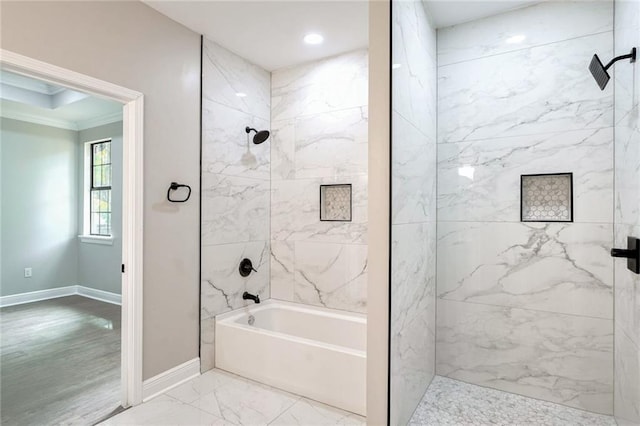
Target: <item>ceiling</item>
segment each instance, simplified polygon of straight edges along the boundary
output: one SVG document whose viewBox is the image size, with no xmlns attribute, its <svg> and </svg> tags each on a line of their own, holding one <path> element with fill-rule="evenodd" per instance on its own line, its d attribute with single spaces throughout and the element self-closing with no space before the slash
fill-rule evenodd
<svg viewBox="0 0 640 426">
<path fill-rule="evenodd" d="M 368 46 L 368 0 L 261 0 L 203 1 L 181 0 L 142 0 L 148 5 L 161 13 L 269 71 L 323 58 Z M 467 22 L 538 3 L 542 0 L 423 0 L 436 27 L 440 28 Z M 303 42 L 304 35 L 311 32 L 323 34 L 325 40 L 322 45 L 310 46 Z"/>
<path fill-rule="evenodd" d="M 540 0 L 504 0 L 500 1 L 470 0 L 461 1 L 455 0 L 424 0 L 425 5 L 432 19 L 435 26 L 439 28 L 455 25 L 498 14 L 511 10 L 543 2 Z"/>
<path fill-rule="evenodd" d="M 102 99 L 83 93 L 28 77 L 12 73 L 4 70 L 0 70 L 0 113 L 2 117 L 73 130 L 80 130 L 122 120 L 122 105 L 116 102 Z"/>
<path fill-rule="evenodd" d="M 231 1 L 143 0 L 146 4 L 185 26 L 269 71 L 331 56 L 368 46 L 368 1 L 328 1 L 308 0 L 286 1 L 253 1 L 237 0 Z M 307 45 L 302 41 L 306 33 L 318 33 L 324 36 L 324 42 L 320 45 Z"/>
</svg>

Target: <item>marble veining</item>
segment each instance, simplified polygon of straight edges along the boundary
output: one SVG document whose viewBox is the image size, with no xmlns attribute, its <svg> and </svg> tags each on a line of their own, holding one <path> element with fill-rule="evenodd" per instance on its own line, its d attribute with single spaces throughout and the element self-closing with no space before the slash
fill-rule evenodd
<svg viewBox="0 0 640 426">
<path fill-rule="evenodd" d="M 301 303 L 357 312 L 366 312 L 367 278 L 367 245 L 332 244 L 304 242 L 299 241 L 295 243 L 294 301 Z"/>
<path fill-rule="evenodd" d="M 603 58 L 612 56 L 611 32 L 603 33 L 478 59 L 473 61 L 438 67 L 438 141 L 442 143 L 478 140 L 508 136 L 524 135 L 591 128 L 611 127 L 613 123 L 613 99 L 611 91 L 600 91 L 589 72 L 585 72 L 585 58 L 591 57 L 596 50 Z"/>
<path fill-rule="evenodd" d="M 599 222 L 608 223 L 612 221 L 613 187 L 613 128 L 583 130 L 526 136 L 499 138 L 493 140 L 443 144 L 438 145 L 438 220 L 499 221 L 520 222 L 520 175 L 529 174 L 573 172 L 574 222 Z"/>
<path fill-rule="evenodd" d="M 473 425 L 477 426 L 492 425 L 508 426 L 517 425 L 562 426 L 568 425 L 581 426 L 616 426 L 615 420 L 611 417 L 571 408 L 557 404 L 478 386 L 439 376 L 435 376 L 409 423 L 410 426 L 427 425 Z"/>
<path fill-rule="evenodd" d="M 612 261 L 608 252 L 611 244 L 612 226 L 607 224 L 456 222 L 438 222 L 438 296 L 445 299 L 531 309 L 561 313 L 613 319 Z"/>
<path fill-rule="evenodd" d="M 211 40 L 205 39 L 203 47 L 203 100 L 215 102 L 265 120 L 270 120 L 271 100 L 270 73 L 253 64 L 229 51 Z"/>
<path fill-rule="evenodd" d="M 240 377 L 221 370 L 214 369 L 170 390 L 163 394 L 128 410 L 100 424 L 103 425 L 174 425 L 246 425 L 250 426 L 265 425 L 345 425 L 362 426 L 366 425 L 366 418 L 258 383 Z"/>
<path fill-rule="evenodd" d="M 613 2 L 606 1 L 590 3 L 586 8 L 584 3 L 577 1 L 557 2 L 546 2 L 510 12 L 477 20 L 466 24 L 438 29 L 438 62 L 440 66 L 508 52 L 609 31 L 613 30 Z M 566 18 L 571 15 L 571 25 L 566 25 Z"/>
<path fill-rule="evenodd" d="M 435 373 L 436 249 L 436 181 L 437 175 L 436 152 L 437 94 L 436 33 L 423 2 L 417 1 L 393 1 L 391 12 L 392 49 L 391 186 L 391 255 L 390 364 L 390 395 L 389 408 L 390 424 L 402 425 L 407 423 Z"/>
<path fill-rule="evenodd" d="M 272 121 L 284 120 L 301 116 L 366 106 L 368 97 L 368 53 L 367 49 L 363 49 L 330 58 L 273 72 L 271 83 L 272 91 L 271 106 L 271 117 Z"/>
<path fill-rule="evenodd" d="M 436 372 L 440 375 L 476 384 L 604 414 L 613 414 L 613 320 L 594 318 L 439 299 L 437 310 Z"/>
</svg>

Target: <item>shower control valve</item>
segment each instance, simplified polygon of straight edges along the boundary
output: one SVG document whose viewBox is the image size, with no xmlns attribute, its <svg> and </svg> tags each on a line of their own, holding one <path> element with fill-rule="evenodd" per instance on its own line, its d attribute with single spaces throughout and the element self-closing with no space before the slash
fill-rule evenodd
<svg viewBox="0 0 640 426">
<path fill-rule="evenodd" d="M 253 266 L 251 260 L 247 258 L 244 258 L 240 263 L 239 268 L 239 272 L 242 277 L 246 277 L 250 275 L 252 271 L 253 272 L 257 272 L 257 271 Z"/>
</svg>

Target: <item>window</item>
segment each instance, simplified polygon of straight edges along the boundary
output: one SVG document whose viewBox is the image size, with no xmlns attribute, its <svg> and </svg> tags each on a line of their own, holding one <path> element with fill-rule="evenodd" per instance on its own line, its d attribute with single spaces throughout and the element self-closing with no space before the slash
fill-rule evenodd
<svg viewBox="0 0 640 426">
<path fill-rule="evenodd" d="M 90 176 L 89 211 L 89 231 L 90 235 L 101 236 L 111 236 L 111 195 L 112 175 L 111 152 L 111 140 L 90 143 L 90 163 L 89 172 Z"/>
</svg>

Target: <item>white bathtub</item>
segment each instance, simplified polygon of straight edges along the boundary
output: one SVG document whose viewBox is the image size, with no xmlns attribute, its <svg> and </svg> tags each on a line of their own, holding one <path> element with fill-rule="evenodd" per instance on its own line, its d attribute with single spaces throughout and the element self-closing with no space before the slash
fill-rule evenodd
<svg viewBox="0 0 640 426">
<path fill-rule="evenodd" d="M 215 361 L 216 367 L 274 387 L 362 415 L 366 415 L 366 319 L 364 315 L 273 300 L 268 300 L 258 304 L 217 316 L 215 330 Z M 254 315 L 255 321 L 253 325 L 248 325 L 249 315 Z"/>
</svg>

